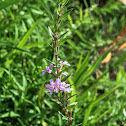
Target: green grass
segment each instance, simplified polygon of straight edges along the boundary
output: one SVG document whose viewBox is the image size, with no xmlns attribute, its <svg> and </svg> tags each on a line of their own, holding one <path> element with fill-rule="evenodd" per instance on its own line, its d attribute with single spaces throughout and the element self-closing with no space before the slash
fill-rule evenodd
<svg viewBox="0 0 126 126">
<path fill-rule="evenodd" d="M 126 124 L 126 104 L 125 100 L 126 88 L 126 80 L 125 63 L 126 59 L 125 48 L 120 52 L 113 53 L 112 60 L 106 64 L 101 64 L 102 59 L 106 56 L 108 52 L 102 55 L 98 58 L 98 55 L 103 48 L 108 47 L 110 43 L 114 40 L 125 26 L 126 16 L 125 14 L 126 10 L 126 6 L 121 3 L 110 0 L 101 7 L 93 0 L 91 1 L 91 5 L 89 8 L 84 0 L 85 7 L 84 9 L 78 0 L 72 0 L 66 5 L 60 31 L 60 40 L 58 44 L 60 45 L 59 56 L 60 58 L 69 62 L 72 66 L 68 70 L 71 75 L 68 80 L 74 89 L 70 95 L 78 94 L 71 98 L 71 102 L 78 102 L 73 111 L 73 119 L 72 126 L 82 125 L 83 126 L 118 126 Z M 49 27 L 53 29 L 55 19 L 57 15 L 57 1 L 53 0 L 40 0 L 36 1 L 32 0 L 5 0 L 0 2 L 0 126 L 64 126 L 66 121 L 62 120 L 62 115 L 57 112 L 62 109 L 47 92 L 45 94 L 45 84 L 49 83 L 51 76 L 46 75 L 42 76 L 41 70 L 46 68 L 44 66 L 49 65 L 53 58 L 54 54 L 53 53 L 52 43 L 48 28 Z M 95 70 L 99 71 L 99 79 L 95 79 Z M 74 8 L 71 12 L 70 8 Z"/>
</svg>

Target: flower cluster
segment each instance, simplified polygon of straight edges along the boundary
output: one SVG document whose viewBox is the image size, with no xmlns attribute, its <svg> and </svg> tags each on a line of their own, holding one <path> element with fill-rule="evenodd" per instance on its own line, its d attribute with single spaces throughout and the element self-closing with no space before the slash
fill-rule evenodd
<svg viewBox="0 0 126 126">
<path fill-rule="evenodd" d="M 51 73 L 52 72 L 51 68 L 55 66 L 52 64 L 48 67 L 46 65 L 46 69 L 44 70 L 42 70 L 42 75 L 44 75 L 47 71 L 47 73 Z"/>
<path fill-rule="evenodd" d="M 50 81 L 50 85 L 48 84 L 45 86 L 49 89 L 46 89 L 45 93 L 46 91 L 50 91 L 51 96 L 53 93 L 54 92 L 58 93 L 59 91 L 59 90 L 68 92 L 69 93 L 74 89 L 69 87 L 71 85 L 69 84 L 64 83 L 66 82 L 61 82 L 59 78 L 58 77 L 54 83 L 54 81 L 52 78 Z M 68 87 L 68 88 L 67 89 L 67 87 Z"/>
<path fill-rule="evenodd" d="M 45 70 L 42 70 L 42 74 L 43 76 L 46 72 L 49 73 L 53 73 L 52 67 L 53 68 L 54 66 L 55 70 L 55 74 L 58 74 L 57 71 L 61 73 L 58 78 L 58 75 L 57 78 L 55 81 L 55 83 L 53 79 L 50 80 L 50 84 L 45 85 L 48 89 L 47 88 L 45 92 L 50 91 L 51 96 L 53 93 L 53 92 L 58 93 L 60 91 L 64 91 L 70 93 L 73 89 L 74 88 L 70 88 L 70 84 L 66 84 L 66 83 L 61 81 L 61 76 L 63 75 L 67 76 L 69 74 L 66 72 L 62 72 L 62 67 L 65 65 L 70 66 L 70 64 L 66 61 L 62 62 L 64 61 L 60 61 L 60 58 L 58 58 L 59 63 L 57 64 L 59 67 L 58 69 L 55 65 L 55 63 L 49 65 L 51 66 L 47 67 L 47 65 Z"/>
</svg>

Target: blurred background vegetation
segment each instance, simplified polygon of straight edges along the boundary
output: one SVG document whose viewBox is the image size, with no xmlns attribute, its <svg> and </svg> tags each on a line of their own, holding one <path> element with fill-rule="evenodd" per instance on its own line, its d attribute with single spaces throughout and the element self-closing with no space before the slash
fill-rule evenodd
<svg viewBox="0 0 126 126">
<path fill-rule="evenodd" d="M 103 55 L 98 58 L 100 51 L 111 44 L 116 38 L 126 25 L 126 5 L 114 0 L 107 0 L 103 1 L 97 0 L 69 0 L 69 2 L 64 9 L 66 11 L 73 7 L 73 11 L 63 20 L 60 35 L 61 43 L 59 55 L 60 58 L 69 62 L 72 66 L 68 71 L 73 74 L 67 79 L 74 89 L 73 94 L 78 94 L 70 100 L 73 102 L 79 102 L 73 110 L 73 121 L 72 126 L 125 126 L 126 122 L 126 68 L 125 58 L 126 59 L 125 47 L 123 50 L 112 53 L 112 57 L 111 61 L 105 64 L 100 64 L 106 55 Z M 46 65 L 49 65 L 53 58 L 53 54 L 52 41 L 48 30 L 48 26 L 52 29 L 54 25 L 53 19 L 55 19 L 57 15 L 57 0 L 1 0 L 0 3 L 0 125 L 3 126 L 64 126 L 66 122 L 61 119 L 63 117 L 57 112 L 62 109 L 58 104 L 54 102 L 51 96 L 47 93 L 45 93 L 45 83 L 49 82 L 51 76 L 42 76 L 41 70 L 45 68 Z M 97 80 L 94 70 L 97 70 L 99 74 L 99 78 Z"/>
</svg>

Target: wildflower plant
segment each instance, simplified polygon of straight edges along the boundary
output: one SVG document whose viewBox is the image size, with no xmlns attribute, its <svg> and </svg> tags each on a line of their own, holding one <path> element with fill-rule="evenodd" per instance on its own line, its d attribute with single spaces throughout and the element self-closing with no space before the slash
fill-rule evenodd
<svg viewBox="0 0 126 126">
<path fill-rule="evenodd" d="M 68 110 L 68 107 L 70 102 L 70 98 L 74 96 L 69 96 L 72 90 L 74 90 L 71 86 L 71 85 L 66 83 L 66 81 L 68 78 L 69 77 L 68 72 L 67 73 L 65 67 L 69 67 L 71 65 L 66 61 L 64 61 L 59 58 L 59 51 L 60 43 L 62 43 L 62 40 L 60 40 L 59 34 L 62 20 L 68 16 L 68 14 L 73 10 L 71 9 L 68 11 L 64 12 L 64 8 L 66 4 L 67 4 L 69 0 L 59 0 L 57 11 L 57 20 L 56 18 L 54 25 L 55 23 L 53 30 L 49 27 L 49 32 L 53 42 L 54 54 L 54 60 L 55 61 L 51 62 L 50 66 L 46 66 L 46 69 L 42 70 L 42 75 L 46 74 L 45 73 L 51 74 L 56 78 L 54 79 L 50 79 L 50 83 L 49 83 L 45 85 L 47 89 L 44 91 L 50 93 L 50 95 L 54 96 L 54 98 L 58 100 L 60 104 L 63 108 L 64 112 L 64 114 L 60 112 L 59 112 L 63 118 L 61 118 L 68 121 L 67 125 L 71 125 L 72 123 L 73 118 L 72 117 L 72 109 Z M 74 103 L 71 104 L 74 105 Z"/>
</svg>

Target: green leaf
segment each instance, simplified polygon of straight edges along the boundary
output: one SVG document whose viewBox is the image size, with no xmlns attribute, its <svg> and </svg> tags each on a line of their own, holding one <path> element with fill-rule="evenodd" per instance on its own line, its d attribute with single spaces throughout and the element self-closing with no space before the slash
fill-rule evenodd
<svg viewBox="0 0 126 126">
<path fill-rule="evenodd" d="M 126 60 L 126 53 L 124 53 L 113 65 L 113 67 L 117 67 L 118 66 Z"/>
<path fill-rule="evenodd" d="M 7 112 L 0 115 L 0 118 L 13 117 L 20 117 L 20 115 L 12 111 L 8 112 Z"/>
<path fill-rule="evenodd" d="M 100 57 L 99 55 L 98 59 L 88 68 L 89 69 L 85 71 L 82 76 L 78 79 L 77 83 L 74 83 L 78 86 L 76 87 L 80 87 L 83 83 L 84 85 L 84 82 L 88 79 L 89 75 L 90 77 L 91 75 L 95 70 L 101 63 L 101 62 L 111 50 L 107 51 L 104 55 L 103 53 Z"/>
<path fill-rule="evenodd" d="M 68 120 L 69 118 L 61 113 L 62 112 L 58 111 L 60 115 L 61 115 L 63 120 Z"/>
<path fill-rule="evenodd" d="M 24 92 L 27 86 L 27 81 L 25 76 L 23 74 L 23 88 Z"/>
<path fill-rule="evenodd" d="M 11 77 L 17 86 L 22 92 L 23 90 L 23 86 L 17 81 L 16 77 L 12 74 L 11 73 Z M 8 72 L 5 68 L 4 71 L 9 75 L 10 74 L 9 71 Z"/>
<path fill-rule="evenodd" d="M 30 44 L 29 44 L 24 47 L 25 49 L 29 49 L 37 47 L 41 47 L 52 42 L 52 40 L 50 40 L 48 41 L 41 42 Z"/>
<path fill-rule="evenodd" d="M 76 106 L 78 102 L 74 102 L 70 104 L 69 104 L 67 108 L 68 110 L 71 109 L 75 108 L 75 106 Z"/>
<path fill-rule="evenodd" d="M 69 39 L 68 41 L 67 39 L 67 43 L 69 43 L 72 47 L 72 48 L 81 53 L 81 52 L 77 46 L 75 45 L 73 41 Z"/>
<path fill-rule="evenodd" d="M 51 29 L 52 28 L 48 27 L 49 31 L 49 33 L 53 40 L 53 34 L 54 34 Z"/>
<path fill-rule="evenodd" d="M 65 99 L 64 102 L 64 106 L 68 105 L 67 104 L 67 99 Z"/>
<path fill-rule="evenodd" d="M 86 111 L 85 116 L 83 123 L 83 126 L 86 126 L 90 115 L 90 113 L 93 107 L 99 102 L 105 98 L 109 95 L 115 90 L 121 86 L 121 84 L 118 85 L 113 88 L 108 91 L 110 92 L 107 92 L 102 95 L 91 103 Z"/>
<path fill-rule="evenodd" d="M 71 77 L 68 78 L 68 79 L 70 83 L 70 85 L 73 85 L 71 87 L 75 90 L 72 90 L 71 95 L 74 96 L 70 98 L 70 104 L 76 101 L 76 94 L 75 96 L 76 92 L 76 89 L 74 85 L 73 81 Z"/>
<path fill-rule="evenodd" d="M 64 19 L 64 18 L 68 17 L 68 16 L 71 12 L 73 9 L 70 9 L 64 13 L 60 18 L 59 21 Z"/>
<path fill-rule="evenodd" d="M 18 120 L 21 125 L 21 126 L 25 126 L 25 125 L 22 120 L 18 118 Z"/>
<path fill-rule="evenodd" d="M 78 68 L 75 73 L 74 81 L 75 85 L 77 81 L 82 74 L 84 72 L 85 72 L 86 67 L 87 67 L 89 62 L 90 56 L 91 53 L 89 51 L 86 57 L 82 63 L 79 63 Z M 81 57 L 80 56 L 80 58 L 81 58 Z"/>
<path fill-rule="evenodd" d="M 70 73 L 69 75 L 63 78 L 62 81 L 66 81 L 71 75 Z"/>
<path fill-rule="evenodd" d="M 75 30 L 76 34 L 78 35 L 85 45 L 85 46 L 89 47 L 88 48 L 92 46 L 92 43 L 84 39 L 85 37 L 79 30 Z"/>
<path fill-rule="evenodd" d="M 3 0 L 5 1 L 0 1 L 0 10 L 3 9 L 7 8 L 9 6 L 14 4 L 18 4 L 21 0 Z"/>
<path fill-rule="evenodd" d="M 83 126 L 87 126 L 88 119 L 90 114 L 93 107 L 93 105 L 92 103 L 86 111 L 85 116 L 83 122 Z"/>
<path fill-rule="evenodd" d="M 47 1 L 44 0 L 41 2 L 44 9 L 50 18 L 50 19 L 54 20 L 52 13 L 48 5 Z"/>
<path fill-rule="evenodd" d="M 5 46 L 7 49 L 7 47 L 17 50 L 29 53 L 28 51 L 21 48 L 16 47 L 12 45 L 10 45 L 6 43 L 0 43 L 0 45 Z"/>
<path fill-rule="evenodd" d="M 60 29 L 63 28 L 68 24 L 69 24 L 70 21 L 65 21 L 67 22 L 61 22 L 60 27 Z"/>
<path fill-rule="evenodd" d="M 121 86 L 121 84 L 119 84 L 107 92 L 102 95 L 94 101 L 93 102 L 92 104 L 96 104 L 105 98 L 109 95 L 115 90 Z"/>
<path fill-rule="evenodd" d="M 61 45 L 65 43 L 66 42 L 68 38 L 67 38 L 60 40 L 57 44 L 57 45 Z"/>
<path fill-rule="evenodd" d="M 112 110 L 113 107 L 112 107 L 106 111 L 102 114 L 101 114 L 99 118 L 96 119 L 91 121 L 91 125 L 92 124 L 96 123 L 108 113 Z"/>
<path fill-rule="evenodd" d="M 62 126 L 63 125 L 61 116 L 62 115 L 58 114 L 59 120 L 59 126 Z"/>
<path fill-rule="evenodd" d="M 40 19 L 38 19 L 29 30 L 19 43 L 18 42 L 17 48 L 23 48 L 24 45 L 27 41 L 29 37 L 32 33 L 33 31 L 40 21 Z M 15 50 L 13 51 L 9 54 L 10 60 L 8 60 L 5 62 L 5 66 L 7 66 L 8 67 L 11 63 L 13 60 L 13 58 L 16 56 L 14 54 L 19 51 Z"/>
<path fill-rule="evenodd" d="M 40 21 L 40 19 L 38 19 L 29 30 L 20 42 L 19 42 L 17 47 L 22 48 L 27 41 L 29 37 L 32 33 L 33 31 Z"/>
<path fill-rule="evenodd" d="M 63 0 L 62 3 L 63 7 L 64 6 L 70 1 L 68 0 Z"/>
</svg>

